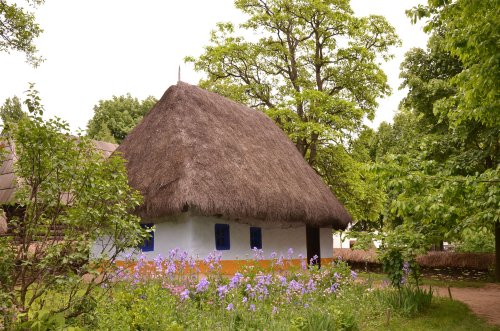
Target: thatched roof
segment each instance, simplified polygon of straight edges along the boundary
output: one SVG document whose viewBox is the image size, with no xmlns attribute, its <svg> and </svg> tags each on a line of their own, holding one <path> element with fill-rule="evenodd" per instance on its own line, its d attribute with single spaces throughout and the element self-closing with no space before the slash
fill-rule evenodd
<svg viewBox="0 0 500 331">
<path fill-rule="evenodd" d="M 180 83 L 170 87 L 154 107 L 129 134 L 117 150 L 126 158 L 130 185 L 143 193 L 145 203 L 137 210 L 140 216 L 153 219 L 177 214 L 189 210 L 204 215 L 216 215 L 234 219 L 254 219 L 270 222 L 297 222 L 318 226 L 332 226 L 338 229 L 346 227 L 351 218 L 345 209 L 322 180 L 306 162 L 282 130 L 264 114 L 215 94 L 185 83 Z"/>
<path fill-rule="evenodd" d="M 4 150 L 4 154 L 0 156 L 3 161 L 0 168 L 0 204 L 11 203 L 13 199 L 15 190 L 17 185 L 17 179 L 14 172 L 14 165 L 16 158 L 15 149 L 10 142 L 3 138 L 0 142 L 4 144 L 2 147 Z M 106 142 L 92 140 L 92 142 L 95 146 L 96 150 L 102 153 L 105 158 L 110 156 L 118 146 L 118 145 Z"/>
</svg>

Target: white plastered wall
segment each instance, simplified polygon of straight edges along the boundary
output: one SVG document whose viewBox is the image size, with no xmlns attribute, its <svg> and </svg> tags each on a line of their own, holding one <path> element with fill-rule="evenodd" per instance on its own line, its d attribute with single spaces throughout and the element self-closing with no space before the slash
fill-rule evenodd
<svg viewBox="0 0 500 331">
<path fill-rule="evenodd" d="M 306 257 L 306 247 L 305 226 L 288 227 L 286 228 L 264 224 L 256 221 L 252 225 L 228 220 L 221 218 L 198 216 L 192 216 L 190 220 L 192 228 L 191 252 L 202 257 L 215 250 L 215 243 L 214 228 L 215 224 L 229 224 L 230 230 L 230 249 L 220 251 L 224 260 L 243 260 L 249 258 L 253 258 L 254 254 L 250 246 L 250 226 L 257 226 L 262 228 L 262 248 L 265 258 L 268 258 L 270 254 L 274 252 L 280 255 L 287 256 L 288 248 L 293 248 L 295 258 L 300 254 Z"/>
<path fill-rule="evenodd" d="M 193 215 L 188 212 L 177 217 L 165 219 L 155 224 L 154 245 L 154 251 L 142 253 L 150 260 L 160 255 L 167 256 L 170 251 L 177 248 L 183 251 L 187 251 L 190 255 L 202 259 L 215 250 L 215 235 L 214 228 L 215 224 L 230 224 L 230 250 L 221 250 L 223 260 L 242 260 L 253 257 L 254 253 L 250 247 L 250 226 L 262 227 L 262 248 L 266 259 L 274 252 L 280 255 L 287 256 L 289 247 L 293 249 L 293 258 L 297 258 L 299 254 L 307 258 L 306 233 L 305 225 L 298 224 L 293 226 L 286 224 L 277 225 L 254 221 L 237 222 L 221 218 Z M 322 258 L 333 258 L 333 244 L 331 228 L 320 228 L 320 249 Z M 134 252 L 131 250 L 119 258 L 124 259 L 126 255 Z M 97 244 L 93 251 L 100 249 Z M 149 223 L 145 219 L 143 223 Z"/>
<path fill-rule="evenodd" d="M 330 228 L 320 228 L 320 246 L 321 258 L 332 258 L 333 256 L 333 246 L 332 229 Z"/>
<path fill-rule="evenodd" d="M 333 247 L 336 248 L 350 248 L 350 242 L 351 238 L 347 238 L 343 236 L 341 236 L 339 232 L 333 234 Z"/>
</svg>

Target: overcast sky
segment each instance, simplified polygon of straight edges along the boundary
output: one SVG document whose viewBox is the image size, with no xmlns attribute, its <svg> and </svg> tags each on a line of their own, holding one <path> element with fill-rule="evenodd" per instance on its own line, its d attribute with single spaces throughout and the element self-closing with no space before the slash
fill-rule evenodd
<svg viewBox="0 0 500 331">
<path fill-rule="evenodd" d="M 234 8 L 232 0 L 184 0 L 180 1 L 152 0 L 139 1 L 125 0 L 47 0 L 44 5 L 35 10 L 35 15 L 44 32 L 36 42 L 41 54 L 46 60 L 41 66 L 35 69 L 25 62 L 24 54 L 14 52 L 10 54 L 0 53 L 0 104 L 8 97 L 16 95 L 23 98 L 29 82 L 35 82 L 46 110 L 46 116 L 57 116 L 69 122 L 72 130 L 83 129 L 93 114 L 93 106 L 101 99 L 108 99 L 115 95 L 129 94 L 140 99 L 152 95 L 159 99 L 169 86 L 176 83 L 178 68 L 181 64 L 182 80 L 196 85 L 201 75 L 194 72 L 191 66 L 183 64 L 183 58 L 188 55 L 199 56 L 209 39 L 209 33 L 219 21 L 241 21 L 243 16 Z M 352 0 L 351 5 L 358 17 L 373 14 L 384 15 L 394 27 L 403 42 L 402 48 L 394 49 L 395 59 L 382 65 L 393 91 L 393 95 L 381 100 L 375 121 L 369 124 L 376 128 L 381 121 L 391 121 L 401 99 L 406 91 L 399 91 L 399 66 L 406 51 L 413 47 L 425 47 L 427 37 L 422 31 L 421 25 L 412 25 L 403 11 L 425 1 L 421 0 Z"/>
</svg>

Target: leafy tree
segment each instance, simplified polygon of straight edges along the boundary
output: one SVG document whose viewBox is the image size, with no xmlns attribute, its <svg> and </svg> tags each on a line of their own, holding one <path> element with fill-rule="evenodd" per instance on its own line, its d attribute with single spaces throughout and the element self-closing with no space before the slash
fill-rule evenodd
<svg viewBox="0 0 500 331">
<path fill-rule="evenodd" d="M 68 125 L 57 118 L 45 121 L 41 118 L 42 109 L 36 91 L 31 90 L 28 102 L 31 112 L 4 133 L 10 146 L 15 146 L 15 174 L 18 178 L 14 201 L 10 204 L 3 206 L 7 216 L 11 236 L 0 238 L 0 300 L 4 326 L 8 329 L 21 322 L 21 329 L 32 329 L 43 320 L 68 320 L 91 311 L 99 295 L 107 290 L 94 290 L 104 284 L 109 285 L 115 269 L 114 261 L 126 248 L 135 247 L 147 236 L 140 226 L 138 217 L 128 213 L 142 202 L 139 193 L 129 187 L 123 160 L 117 155 L 105 160 L 88 138 L 69 136 Z"/>
<path fill-rule="evenodd" d="M 287 133 L 303 156 L 325 179 L 346 204 L 356 219 L 370 218 L 372 213 L 360 212 L 363 208 L 353 196 L 370 196 L 372 187 L 362 179 L 364 170 L 349 155 L 349 144 L 354 136 L 362 130 L 364 117 L 373 118 L 377 105 L 376 98 L 390 93 L 386 76 L 378 64 L 379 59 L 389 59 L 389 48 L 400 43 L 393 28 L 382 16 L 355 17 L 347 0 L 312 1 L 308 0 L 235 0 L 235 6 L 250 17 L 238 29 L 231 23 L 219 23 L 216 30 L 212 32 L 210 44 L 199 58 L 187 57 L 186 61 L 194 63 L 195 69 L 206 74 L 200 85 L 218 93 L 266 112 Z M 246 35 L 261 36 L 255 40 L 238 35 L 239 30 Z"/>
<path fill-rule="evenodd" d="M 453 124 L 459 125 L 463 120 L 469 120 L 483 124 L 488 127 L 499 126 L 500 122 L 499 86 L 498 81 L 500 74 L 500 56 L 498 43 L 500 27 L 500 3 L 495 0 L 476 1 L 472 0 L 447 1 L 430 1 L 427 6 L 419 6 L 408 12 L 415 20 L 427 17 L 429 21 L 426 27 L 426 31 L 442 36 L 444 49 L 460 60 L 464 69 L 453 78 L 452 82 L 459 91 L 453 98 L 445 98 L 436 105 L 436 110 L 445 113 Z"/>
<path fill-rule="evenodd" d="M 149 110 L 153 107 L 157 100 L 151 96 L 141 101 L 128 94 L 124 96 L 114 96 L 109 100 L 100 100 L 98 105 L 94 106 L 94 115 L 87 125 L 87 136 L 93 139 L 106 141 L 114 143 L 121 143 L 126 136 L 136 125 Z"/>
<path fill-rule="evenodd" d="M 499 3 L 494 1 L 479 1 L 460 0 L 456 1 L 429 1 L 429 6 L 419 6 L 408 13 L 415 18 L 430 17 L 426 30 L 432 34 L 426 51 L 417 49 L 408 52 L 402 66 L 403 85 L 410 89 L 402 104 L 403 112 L 413 124 L 408 127 L 397 127 L 397 123 L 382 140 L 386 139 L 392 147 L 386 151 L 384 156 L 378 155 L 378 170 L 388 196 L 385 218 L 396 236 L 409 232 L 420 238 L 422 247 L 443 239 L 464 241 L 472 231 L 487 231 L 491 234 L 496 227 L 497 239 L 497 266 L 500 265 L 500 159 L 500 143 L 498 95 L 498 23 Z M 392 140 L 401 128 L 413 135 L 413 140 L 400 139 Z M 497 267 L 497 279 L 500 280 L 500 268 Z M 397 146 L 405 146 L 404 150 Z"/>
<path fill-rule="evenodd" d="M 4 126 L 7 126 L 10 122 L 16 123 L 26 116 L 26 113 L 22 109 L 21 102 L 17 96 L 12 97 L 14 98 L 7 98 L 4 103 L 0 108 L 0 118 L 2 121 Z"/>
<path fill-rule="evenodd" d="M 43 30 L 40 27 L 35 21 L 34 15 L 16 4 L 10 4 L 5 0 L 0 0 L 0 51 L 9 52 L 13 50 L 22 52 L 26 54 L 27 62 L 35 66 L 36 66 L 40 63 L 42 59 L 36 56 L 37 52 L 36 46 L 34 44 L 34 39 L 38 37 Z M 34 7 L 42 4 L 45 0 L 25 0 L 28 4 Z"/>
</svg>

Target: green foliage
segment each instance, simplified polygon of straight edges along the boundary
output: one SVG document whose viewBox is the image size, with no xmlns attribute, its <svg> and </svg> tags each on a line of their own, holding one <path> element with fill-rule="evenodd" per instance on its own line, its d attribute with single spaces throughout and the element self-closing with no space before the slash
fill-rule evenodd
<svg viewBox="0 0 500 331">
<path fill-rule="evenodd" d="M 190 259 L 182 259 L 183 253 L 178 251 L 176 269 L 173 273 L 171 259 L 156 259 L 153 268 L 144 266 L 149 272 L 141 274 L 136 267 L 131 278 L 122 280 L 110 291 L 100 298 L 94 320 L 90 322 L 79 319 L 63 325 L 75 328 L 110 330 L 277 330 L 426 330 L 498 330 L 493 327 L 489 327 L 480 319 L 472 314 L 465 305 L 459 302 L 432 297 L 430 290 L 420 290 L 414 287 L 403 289 L 401 297 L 394 288 L 373 288 L 363 282 L 347 281 L 340 286 L 335 294 L 324 294 L 324 285 L 319 285 L 310 300 L 302 300 L 286 303 L 286 293 L 277 285 L 282 282 L 280 278 L 267 285 L 269 298 L 263 300 L 250 297 L 246 288 L 249 283 L 254 289 L 257 281 L 256 276 L 283 276 L 288 280 L 327 279 L 331 272 L 340 272 L 349 279 L 349 271 L 344 263 L 336 263 L 321 270 L 311 269 L 310 273 L 301 269 L 282 273 L 274 269 L 263 269 L 260 274 L 241 273 L 241 283 L 230 289 L 222 299 L 217 288 L 231 283 L 232 277 L 220 277 L 218 271 L 208 271 L 202 275 L 190 273 L 179 267 L 186 263 L 191 264 Z M 202 276 L 212 281 L 203 294 L 192 291 L 185 300 L 180 295 L 185 288 L 198 284 Z M 235 303 L 232 310 L 226 310 L 228 301 Z M 274 312 L 275 301 L 284 304 Z M 250 309 L 250 303 L 255 303 L 255 310 Z M 242 302 L 245 295 L 248 301 Z M 305 308 L 304 303 L 310 304 Z"/>
<path fill-rule="evenodd" d="M 415 19 L 426 17 L 430 18 L 425 30 L 443 36 L 443 48 L 460 60 L 464 67 L 463 71 L 453 77 L 451 83 L 458 88 L 458 92 L 455 97 L 441 100 L 437 106 L 438 111 L 445 113 L 454 125 L 458 125 L 464 121 L 478 122 L 488 127 L 497 127 L 500 123 L 499 112 L 499 94 L 498 78 L 500 74 L 500 47 L 498 42 L 500 27 L 500 4 L 494 0 L 479 1 L 469 0 L 461 0 L 457 1 L 435 1 L 429 2 L 428 6 L 420 6 L 408 12 Z"/>
<path fill-rule="evenodd" d="M 315 266 L 307 268 L 304 258 L 299 256 L 301 266 L 293 266 L 291 252 L 287 258 L 272 253 L 271 258 L 272 263 L 267 267 L 260 264 L 264 252 L 256 250 L 254 261 L 241 261 L 246 266 L 233 276 L 222 276 L 219 271 L 220 255 L 213 253 L 203 261 L 197 261 L 183 252 L 173 249 L 165 259 L 159 256 L 150 264 L 141 257 L 135 263 L 135 267 L 125 268 L 119 274 L 122 280 L 108 295 L 102 298 L 97 309 L 97 323 L 92 327 L 97 329 L 146 330 L 164 329 L 169 330 L 232 329 L 255 330 L 269 329 L 276 330 L 359 330 L 366 322 L 384 310 L 375 300 L 375 295 L 363 285 L 354 285 L 355 275 L 345 261 L 336 261 L 319 269 Z M 201 276 L 199 270 L 206 270 Z"/>
<path fill-rule="evenodd" d="M 0 119 L 2 120 L 4 127 L 9 125 L 9 123 L 16 123 L 22 118 L 26 116 L 26 113 L 22 109 L 21 101 L 16 95 L 12 98 L 7 98 L 4 103 L 0 108 Z"/>
<path fill-rule="evenodd" d="M 433 296 L 431 289 L 427 290 L 416 286 L 405 286 L 398 290 L 385 290 L 383 291 L 379 290 L 375 291 L 377 298 L 387 306 L 399 312 L 401 315 L 410 317 L 426 311 L 430 307 Z"/>
<path fill-rule="evenodd" d="M 368 331 L 380 330 L 389 331 L 398 331 L 402 330 L 409 331 L 428 331 L 433 330 L 440 331 L 444 330 L 463 331 L 475 330 L 488 331 L 499 331 L 498 327 L 487 323 L 484 319 L 472 313 L 465 303 L 457 301 L 437 297 L 432 300 L 431 306 L 423 314 L 419 314 L 410 318 L 402 316 L 392 316 L 389 324 L 381 325 L 364 329 Z"/>
<path fill-rule="evenodd" d="M 63 313 L 54 314 L 49 310 L 39 310 L 34 317 L 27 321 L 17 325 L 17 329 L 22 330 L 27 330 L 25 329 L 40 331 L 62 330 L 69 331 L 83 331 L 84 329 L 79 327 L 69 326 L 66 323 L 66 319 Z"/>
<path fill-rule="evenodd" d="M 387 79 L 378 62 L 390 58 L 390 47 L 400 44 L 394 29 L 382 16 L 355 17 L 347 0 L 310 1 L 306 0 L 270 0 L 266 1 L 238 0 L 235 4 L 249 19 L 237 28 L 231 23 L 219 23 L 216 30 L 212 32 L 210 43 L 199 58 L 187 57 L 186 61 L 194 63 L 195 69 L 206 74 L 200 85 L 225 96 L 263 111 L 285 131 L 309 164 L 317 170 L 345 204 L 356 220 L 374 219 L 378 213 L 381 202 L 371 178 L 363 164 L 351 156 L 350 143 L 353 137 L 361 131 L 364 118 L 373 118 L 377 104 L 376 99 L 390 93 Z M 241 34 L 259 36 L 253 39 L 243 38 Z"/>
<path fill-rule="evenodd" d="M 494 239 L 495 239 L 491 229 L 487 227 L 480 227 L 478 228 L 465 228 L 462 232 L 461 237 L 462 239 L 455 244 L 455 250 L 459 252 L 471 253 L 484 252 L 495 252 Z"/>
<path fill-rule="evenodd" d="M 99 101 L 98 105 L 94 106 L 94 115 L 87 125 L 87 134 L 90 139 L 100 140 L 120 144 L 126 136 L 142 119 L 145 114 L 153 107 L 157 100 L 151 96 L 141 101 L 128 94 L 124 96 L 113 96 L 112 99 Z"/>
<path fill-rule="evenodd" d="M 94 308 L 95 299 L 90 296 L 98 286 L 110 282 L 116 257 L 126 249 L 137 245 L 144 240 L 146 233 L 139 225 L 139 219 L 130 213 L 141 201 L 140 194 L 129 187 L 123 160 L 118 156 L 113 156 L 107 160 L 96 150 L 91 141 L 83 137 L 70 136 L 67 124 L 58 119 L 44 120 L 41 116 L 41 103 L 36 91 L 32 87 L 28 94 L 29 116 L 22 117 L 16 126 L 9 127 L 5 134 L 10 146 L 14 146 L 16 155 L 14 168 L 17 179 L 14 200 L 4 208 L 9 216 L 8 224 L 13 236 L 2 243 L 0 262 L 0 296 L 8 309 L 2 312 L 5 326 L 10 327 L 15 320 L 24 323 L 36 322 L 41 317 L 43 323 L 59 323 L 58 313 L 66 320 L 90 311 Z"/>
<path fill-rule="evenodd" d="M 102 303 L 98 309 L 98 329 L 104 330 L 184 330 L 177 322 L 174 314 L 176 301 L 174 297 L 159 284 L 152 283 L 147 286 L 137 286 L 133 287 L 122 284 L 116 286 L 112 293 L 112 301 Z"/>
<path fill-rule="evenodd" d="M 405 284 L 412 282 L 418 286 L 419 282 L 419 266 L 415 258 L 424 251 L 422 242 L 425 242 L 423 234 L 406 229 L 402 229 L 401 226 L 394 231 L 387 234 L 383 240 L 379 252 L 378 257 L 382 264 L 384 271 L 388 274 L 391 284 L 399 289 Z"/>
<path fill-rule="evenodd" d="M 387 196 L 383 217 L 384 231 L 403 238 L 406 234 L 402 231 L 408 231 L 421 237 L 421 247 L 426 248 L 443 240 L 461 243 L 466 250 L 492 246 L 479 241 L 471 235 L 471 229 L 483 229 L 486 238 L 492 238 L 493 229 L 500 216 L 500 143 L 498 93 L 498 84 L 492 83 L 493 75 L 498 81 L 498 31 L 497 26 L 498 2 L 460 0 L 454 1 L 430 1 L 428 6 L 420 6 L 409 12 L 414 18 L 431 17 L 426 29 L 431 36 L 426 50 L 414 49 L 407 53 L 401 68 L 402 86 L 410 89 L 401 104 L 402 108 L 392 124 L 384 124 L 379 129 L 370 153 L 376 164 L 373 168 Z"/>
<path fill-rule="evenodd" d="M 36 56 L 37 50 L 34 41 L 43 31 L 35 21 L 34 15 L 16 3 L 12 4 L 8 4 L 6 0 L 1 0 L 0 5 L 0 52 L 9 52 L 13 50 L 22 52 L 26 54 L 27 62 L 34 66 L 38 66 L 42 60 L 41 58 Z M 34 7 L 42 4 L 45 0 L 25 0 L 28 4 Z"/>
<path fill-rule="evenodd" d="M 319 148 L 315 167 L 318 173 L 326 182 L 335 193 L 338 198 L 349 211 L 355 221 L 373 223 L 377 221 L 381 212 L 385 198 L 377 183 L 377 179 L 370 167 L 370 161 L 364 161 L 361 155 L 363 147 L 353 146 L 349 152 L 343 146 L 335 145 L 327 145 Z"/>
</svg>

